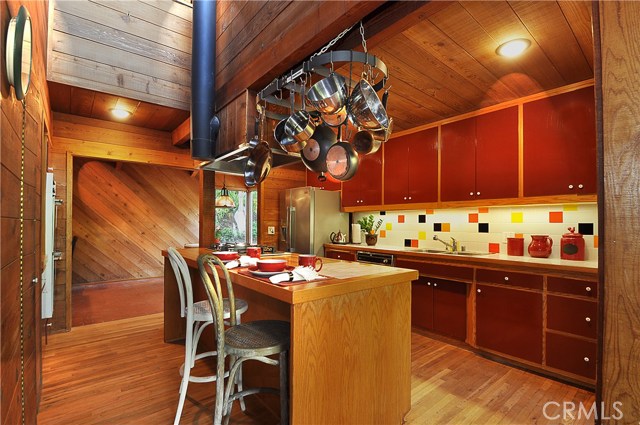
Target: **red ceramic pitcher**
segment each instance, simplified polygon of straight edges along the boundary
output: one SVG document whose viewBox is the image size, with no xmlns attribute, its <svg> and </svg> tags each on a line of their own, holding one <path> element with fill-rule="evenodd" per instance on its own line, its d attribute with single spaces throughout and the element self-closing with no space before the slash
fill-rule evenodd
<svg viewBox="0 0 640 425">
<path fill-rule="evenodd" d="M 528 247 L 528 252 L 531 257 L 541 258 L 545 258 L 549 257 L 552 251 L 553 240 L 547 235 L 531 235 L 532 240 Z"/>
</svg>

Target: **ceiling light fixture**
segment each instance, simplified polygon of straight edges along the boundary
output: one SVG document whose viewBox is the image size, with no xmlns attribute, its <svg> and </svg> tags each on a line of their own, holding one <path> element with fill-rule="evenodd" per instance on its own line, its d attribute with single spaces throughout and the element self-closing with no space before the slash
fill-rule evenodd
<svg viewBox="0 0 640 425">
<path fill-rule="evenodd" d="M 128 110 L 120 108 L 111 108 L 110 111 L 115 118 L 120 119 L 124 119 L 129 118 L 132 114 L 132 112 Z"/>
<path fill-rule="evenodd" d="M 498 55 L 512 58 L 521 55 L 531 44 L 530 40 L 522 38 L 518 39 L 514 39 L 504 43 L 497 48 L 496 52 Z"/>
<path fill-rule="evenodd" d="M 230 197 L 228 189 L 226 187 L 226 175 L 224 178 L 223 186 L 220 196 L 215 199 L 215 206 L 221 208 L 235 208 L 235 203 L 231 197 Z"/>
</svg>

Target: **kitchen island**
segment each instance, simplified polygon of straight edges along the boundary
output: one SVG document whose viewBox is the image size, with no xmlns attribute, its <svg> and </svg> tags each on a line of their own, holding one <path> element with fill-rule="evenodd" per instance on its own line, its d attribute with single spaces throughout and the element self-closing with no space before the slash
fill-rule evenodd
<svg viewBox="0 0 640 425">
<path fill-rule="evenodd" d="M 290 416 L 292 424 L 341 423 L 402 423 L 405 415 L 410 410 L 411 314 L 411 281 L 418 277 L 417 271 L 413 270 L 326 259 L 320 274 L 328 279 L 281 287 L 243 273 L 243 269 L 230 270 L 236 296 L 249 302 L 249 310 L 242 316 L 242 320 L 276 319 L 289 321 L 291 325 L 290 380 Z M 164 319 L 166 343 L 176 341 L 184 337 L 184 323 L 179 314 L 179 301 L 176 281 L 165 251 Z M 246 364 L 244 371 L 245 387 L 257 385 L 278 386 L 277 368 L 258 364 Z M 197 269 L 197 255 L 211 251 L 203 248 L 189 248 L 180 250 L 190 268 L 196 299 L 207 299 Z M 279 258 L 286 258 L 290 266 L 297 266 L 297 255 L 290 254 Z M 263 401 L 278 403 L 267 395 Z M 212 336 L 202 338 L 213 342 Z"/>
</svg>

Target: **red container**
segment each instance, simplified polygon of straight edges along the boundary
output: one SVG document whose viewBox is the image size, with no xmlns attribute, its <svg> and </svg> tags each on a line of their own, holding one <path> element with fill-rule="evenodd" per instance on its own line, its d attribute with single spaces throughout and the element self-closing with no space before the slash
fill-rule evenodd
<svg viewBox="0 0 640 425">
<path fill-rule="evenodd" d="M 575 233 L 575 227 L 568 227 L 569 233 L 564 233 L 561 239 L 561 259 L 583 261 L 585 256 L 585 242 L 582 234 L 578 233 Z"/>
<path fill-rule="evenodd" d="M 528 252 L 531 257 L 541 258 L 545 258 L 549 257 L 552 251 L 553 240 L 547 235 L 531 235 L 532 240 L 528 247 Z"/>
<path fill-rule="evenodd" d="M 524 256 L 524 238 L 507 238 L 507 254 L 511 256 Z"/>
<path fill-rule="evenodd" d="M 239 256 L 238 252 L 234 251 L 215 251 L 211 253 L 216 256 L 222 261 L 228 261 L 237 259 Z"/>
<path fill-rule="evenodd" d="M 247 247 L 246 252 L 248 256 L 253 258 L 257 258 L 259 259 L 261 255 L 261 247 Z"/>
<path fill-rule="evenodd" d="M 257 265 L 258 269 L 263 272 L 276 272 L 283 271 L 286 266 L 286 260 L 280 259 L 266 259 L 262 260 L 258 260 Z"/>
<path fill-rule="evenodd" d="M 316 271 L 320 271 L 323 265 L 322 259 L 312 254 L 300 254 L 298 258 L 298 264 L 302 266 L 309 267 L 313 267 Z"/>
</svg>

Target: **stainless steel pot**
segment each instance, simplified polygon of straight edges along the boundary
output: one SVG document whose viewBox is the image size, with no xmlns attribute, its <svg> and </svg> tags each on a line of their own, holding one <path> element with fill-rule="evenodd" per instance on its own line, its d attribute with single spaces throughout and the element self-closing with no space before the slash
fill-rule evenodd
<svg viewBox="0 0 640 425">
<path fill-rule="evenodd" d="M 342 125 L 346 122 L 348 115 L 346 105 L 339 109 L 339 110 L 332 114 L 324 114 L 320 117 L 324 123 L 332 127 L 338 127 Z"/>
<path fill-rule="evenodd" d="M 281 147 L 287 152 L 299 152 L 303 149 L 307 142 L 305 141 L 299 141 L 290 136 L 286 134 L 285 126 L 287 119 L 283 119 L 278 123 L 274 129 L 274 137 Z"/>
<path fill-rule="evenodd" d="M 326 160 L 327 152 L 332 145 L 336 143 L 337 137 L 333 130 L 329 127 L 323 124 L 317 126 L 312 138 L 308 140 L 306 145 L 301 152 L 301 158 L 305 166 L 312 171 L 318 173 L 327 171 Z"/>
<path fill-rule="evenodd" d="M 362 79 L 354 88 L 348 103 L 348 109 L 349 117 L 356 126 L 366 129 L 385 129 L 389 127 L 389 121 L 384 104 L 379 98 L 376 92 L 366 79 Z M 383 99 L 386 100 L 386 93 Z"/>
<path fill-rule="evenodd" d="M 389 117 L 389 127 L 385 129 L 371 130 L 361 130 L 356 133 L 351 143 L 356 151 L 361 154 L 371 154 L 377 152 L 382 144 L 387 141 L 392 131 L 393 119 Z"/>
<path fill-rule="evenodd" d="M 285 122 L 285 133 L 297 141 L 304 142 L 311 138 L 316 128 L 316 121 L 306 110 L 300 110 L 291 115 Z"/>
<path fill-rule="evenodd" d="M 308 104 L 323 114 L 333 114 L 345 106 L 348 97 L 345 78 L 341 75 L 336 73 L 331 73 L 330 75 L 314 84 L 307 92 L 307 98 Z"/>
</svg>

